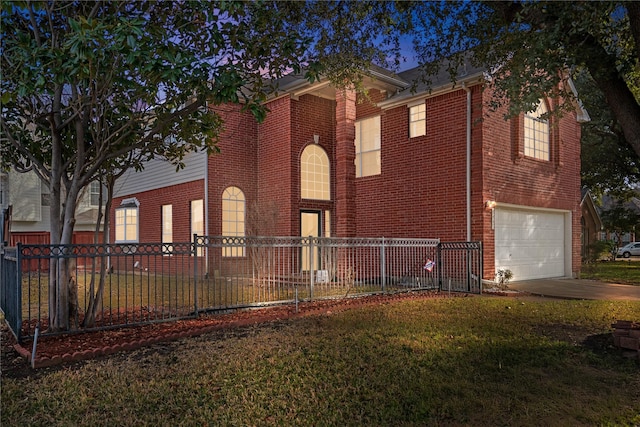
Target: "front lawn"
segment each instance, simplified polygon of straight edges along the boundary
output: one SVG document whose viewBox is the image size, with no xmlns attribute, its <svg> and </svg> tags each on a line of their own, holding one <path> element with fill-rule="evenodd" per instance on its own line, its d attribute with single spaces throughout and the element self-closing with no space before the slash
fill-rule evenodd
<svg viewBox="0 0 640 427">
<path fill-rule="evenodd" d="M 601 261 L 582 265 L 581 278 L 588 279 L 598 280 L 609 283 L 627 284 L 640 286 L 640 260 L 635 259 L 631 260 Z"/>
<path fill-rule="evenodd" d="M 168 343 L 52 371 L 39 371 L 30 378 L 2 378 L 1 425 L 139 425 L 293 425 L 297 426 L 426 425 L 640 425 L 640 362 L 622 357 L 621 352 L 612 346 L 610 323 L 618 319 L 640 320 L 640 302 L 540 300 L 497 297 L 468 297 L 402 301 L 210 334 L 174 343 Z"/>
</svg>

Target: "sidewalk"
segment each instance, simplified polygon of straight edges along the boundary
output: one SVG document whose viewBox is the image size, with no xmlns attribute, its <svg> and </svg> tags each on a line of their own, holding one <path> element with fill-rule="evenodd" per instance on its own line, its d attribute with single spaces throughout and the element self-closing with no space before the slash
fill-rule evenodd
<svg viewBox="0 0 640 427">
<path fill-rule="evenodd" d="M 604 283 L 599 281 L 579 279 L 560 279 L 542 279 L 514 282 L 510 282 L 508 286 L 510 289 L 527 292 L 531 294 L 550 297 L 574 299 L 603 300 L 625 300 L 640 301 L 640 286 L 636 286 Z"/>
</svg>

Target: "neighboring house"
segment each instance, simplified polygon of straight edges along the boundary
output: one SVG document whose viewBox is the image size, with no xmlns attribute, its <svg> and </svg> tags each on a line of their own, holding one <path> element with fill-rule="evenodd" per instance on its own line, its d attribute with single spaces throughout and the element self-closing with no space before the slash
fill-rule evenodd
<svg viewBox="0 0 640 427">
<path fill-rule="evenodd" d="M 325 81 L 311 83 L 291 75 L 281 81 L 279 96 L 266 102 L 269 112 L 265 121 L 258 125 L 251 115 L 232 105 L 212 107 L 224 117 L 225 129 L 219 144 L 221 153 L 208 157 L 203 153 L 192 153 L 186 160 L 186 168 L 178 172 L 171 165 L 155 160 L 148 163 L 143 172 L 125 174 L 116 184 L 110 239 L 114 242 L 153 242 L 190 241 L 192 233 L 229 236 L 250 234 L 292 236 L 383 237 L 439 238 L 443 241 L 482 241 L 484 252 L 484 278 L 492 280 L 497 268 L 511 268 L 514 280 L 574 276 L 580 271 L 581 256 L 580 123 L 584 115 L 570 114 L 561 119 L 541 117 L 557 100 L 542 99 L 537 110 L 505 121 L 505 110 L 490 112 L 486 106 L 492 93 L 481 70 L 465 70 L 453 85 L 445 72 L 435 78 L 430 91 L 423 87 L 412 93 L 410 86 L 419 69 L 394 74 L 375 67 L 375 78 L 367 81 L 369 99 L 359 99 L 354 92 L 337 90 Z M 225 253 L 229 261 L 245 255 L 242 251 Z"/>
<path fill-rule="evenodd" d="M 50 229 L 49 190 L 34 172 L 20 173 L 12 170 L 0 175 L 0 211 L 4 212 L 8 207 L 12 206 L 10 233 L 11 237 L 8 243 L 14 245 L 19 242 L 25 244 L 48 244 L 50 240 Z M 94 182 L 83 192 L 77 208 L 75 229 L 73 239 L 74 243 L 93 243 L 95 226 L 98 212 L 100 187 L 99 183 Z"/>
<path fill-rule="evenodd" d="M 638 240 L 638 230 L 633 230 L 619 234 L 611 230 L 607 230 L 605 226 L 600 236 L 602 240 L 613 240 L 617 242 L 619 246 L 623 246 L 627 244 Z M 637 191 L 637 197 L 632 197 L 627 201 L 623 203 L 623 207 L 635 213 L 640 217 L 640 191 Z M 607 195 L 603 195 L 600 206 L 597 207 L 600 214 L 604 211 L 611 209 L 619 204 L 619 200 Z"/>
<path fill-rule="evenodd" d="M 602 222 L 599 213 L 599 208 L 595 205 L 591 194 L 588 189 L 584 188 L 582 190 L 582 198 L 580 204 L 582 216 L 581 221 L 582 226 L 581 245 L 581 255 L 583 259 L 588 255 L 590 245 L 601 239 L 603 228 Z"/>
</svg>

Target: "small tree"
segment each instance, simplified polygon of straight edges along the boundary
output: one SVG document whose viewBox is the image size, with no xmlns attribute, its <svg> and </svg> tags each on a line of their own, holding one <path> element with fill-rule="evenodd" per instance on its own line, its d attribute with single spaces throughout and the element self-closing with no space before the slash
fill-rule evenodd
<svg viewBox="0 0 640 427">
<path fill-rule="evenodd" d="M 269 82 L 287 72 L 300 69 L 307 40 L 302 40 L 285 25 L 286 12 L 277 3 L 140 1 L 132 2 L 90 1 L 60 1 L 13 3 L 3 2 L 1 16 L 1 88 L 2 113 L 0 120 L 2 135 L 0 148 L 2 166 L 35 171 L 50 189 L 51 246 L 61 248 L 72 241 L 76 208 L 82 188 L 112 169 L 142 168 L 145 160 L 157 157 L 166 158 L 179 166 L 186 152 L 201 149 L 213 154 L 222 124 L 220 116 L 206 108 L 208 103 L 240 102 L 260 120 L 267 113 L 261 102 L 276 89 Z M 49 289 L 49 322 L 52 331 L 69 328 L 71 271 L 64 256 L 51 259 Z"/>
</svg>

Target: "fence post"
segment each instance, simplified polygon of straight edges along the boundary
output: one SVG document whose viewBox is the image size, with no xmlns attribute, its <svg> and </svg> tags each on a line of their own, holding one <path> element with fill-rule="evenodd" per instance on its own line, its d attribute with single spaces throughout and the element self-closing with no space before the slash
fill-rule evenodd
<svg viewBox="0 0 640 427">
<path fill-rule="evenodd" d="M 197 254 L 198 254 L 198 235 L 194 233 L 193 238 L 193 248 L 194 270 L 194 316 L 198 318 L 198 295 L 197 297 L 198 287 L 197 285 L 198 281 L 198 264 L 199 262 Z"/>
<path fill-rule="evenodd" d="M 15 331 L 17 342 L 21 344 L 22 336 L 21 332 L 22 328 L 22 277 L 22 245 L 19 241 L 16 246 L 16 305 L 15 309 L 16 317 L 16 331 Z"/>
<path fill-rule="evenodd" d="M 313 299 L 315 272 L 314 257 L 315 259 L 315 242 L 313 237 L 309 235 L 309 259 L 310 267 L 309 265 L 310 273 L 310 301 L 314 300 Z"/>
<path fill-rule="evenodd" d="M 467 267 L 467 292 L 471 292 L 472 278 L 472 269 L 471 246 L 471 242 L 466 242 L 465 245 L 466 249 Z"/>
<path fill-rule="evenodd" d="M 484 272 L 483 269 L 483 250 L 482 243 L 480 240 L 478 243 L 478 253 L 479 273 L 478 271 L 479 276 L 478 277 L 479 293 L 482 294 L 483 282 L 482 284 Z"/>
<path fill-rule="evenodd" d="M 381 276 L 381 283 L 382 293 L 386 292 L 386 264 L 385 243 L 385 239 L 386 238 L 382 237 L 382 241 L 380 254 Z"/>
<path fill-rule="evenodd" d="M 442 243 L 438 241 L 437 248 L 437 275 L 438 287 L 440 291 L 443 289 L 442 286 Z"/>
</svg>

